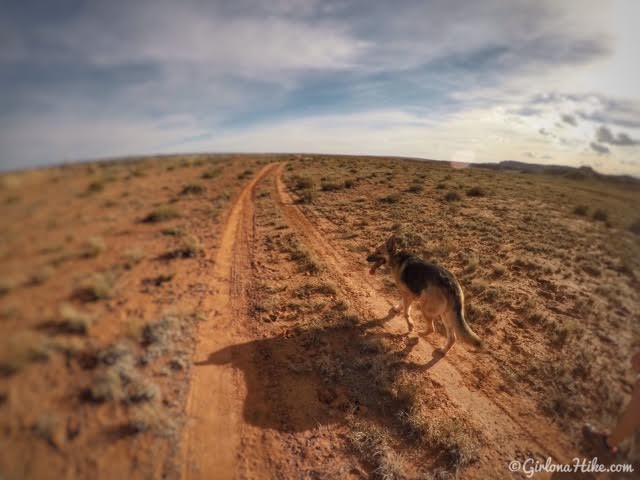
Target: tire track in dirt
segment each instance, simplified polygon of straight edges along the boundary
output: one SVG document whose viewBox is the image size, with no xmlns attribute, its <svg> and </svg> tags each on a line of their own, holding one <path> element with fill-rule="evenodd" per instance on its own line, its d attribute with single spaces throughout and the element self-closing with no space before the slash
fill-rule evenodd
<svg viewBox="0 0 640 480">
<path fill-rule="evenodd" d="M 560 452 L 570 452 L 571 448 L 564 438 L 561 432 L 551 425 L 535 425 L 539 434 L 535 435 L 510 412 L 484 392 L 470 389 L 464 381 L 465 372 L 451 363 L 447 358 L 437 361 L 433 355 L 434 347 L 425 341 L 420 341 L 414 350 L 422 364 L 432 365 L 428 372 L 433 379 L 446 386 L 447 392 L 454 403 L 466 410 L 474 421 L 487 436 L 491 447 L 485 450 L 480 460 L 482 471 L 492 471 L 499 477 L 508 476 L 507 461 L 535 453 L 544 457 L 550 456 L 560 463 L 567 463 L 570 457 Z M 363 267 L 362 271 L 356 271 L 347 259 L 342 257 L 297 205 L 295 205 L 287 191 L 282 178 L 285 164 L 280 164 L 276 172 L 276 188 L 280 207 L 287 222 L 300 234 L 303 241 L 328 268 L 328 274 L 344 287 L 352 301 L 375 317 L 383 317 L 393 303 L 376 289 L 368 279 Z M 385 328 L 396 333 L 406 331 L 406 325 L 401 316 L 397 316 L 388 322 Z M 478 354 L 478 361 L 483 357 Z"/>
<path fill-rule="evenodd" d="M 244 383 L 238 371 L 234 369 L 231 362 L 204 368 L 194 368 L 186 407 L 188 422 L 183 433 L 181 458 L 182 478 L 186 480 L 201 479 L 223 479 L 235 477 L 237 453 L 242 433 L 242 409 L 246 393 Z M 250 280 L 250 264 L 253 229 L 254 206 L 253 199 L 256 185 L 278 166 L 273 163 L 263 167 L 253 179 L 244 187 L 232 208 L 224 227 L 219 248 L 217 252 L 207 294 L 202 300 L 199 309 L 209 319 L 200 325 L 198 333 L 199 340 L 194 353 L 194 361 L 205 359 L 211 352 L 218 351 L 238 343 L 246 338 L 245 325 L 242 319 L 245 309 L 244 289 L 246 282 Z"/>
</svg>

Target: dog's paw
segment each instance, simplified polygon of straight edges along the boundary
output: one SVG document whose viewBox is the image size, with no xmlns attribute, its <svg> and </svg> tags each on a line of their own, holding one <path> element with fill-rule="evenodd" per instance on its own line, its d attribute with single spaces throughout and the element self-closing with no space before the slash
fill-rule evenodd
<svg viewBox="0 0 640 480">
<path fill-rule="evenodd" d="M 445 356 L 446 355 L 446 351 L 442 348 L 436 348 L 438 349 L 434 349 L 432 356 L 435 358 L 441 358 Z"/>
<path fill-rule="evenodd" d="M 426 337 L 435 332 L 434 331 L 433 329 L 427 329 L 420 332 L 419 333 L 420 336 L 422 337 Z"/>
</svg>

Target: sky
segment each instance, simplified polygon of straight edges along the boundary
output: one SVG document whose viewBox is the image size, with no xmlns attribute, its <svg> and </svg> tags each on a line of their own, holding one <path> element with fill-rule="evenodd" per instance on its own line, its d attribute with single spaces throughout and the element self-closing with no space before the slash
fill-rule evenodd
<svg viewBox="0 0 640 480">
<path fill-rule="evenodd" d="M 404 156 L 463 162 L 494 162 L 508 160 L 592 167 L 601 172 L 640 175 L 640 28 L 640 2 L 633 0 L 502 1 L 250 0 L 207 1 L 123 0 L 100 1 L 64 0 L 0 0 L 0 171 L 88 159 L 175 152 L 307 152 Z"/>
</svg>

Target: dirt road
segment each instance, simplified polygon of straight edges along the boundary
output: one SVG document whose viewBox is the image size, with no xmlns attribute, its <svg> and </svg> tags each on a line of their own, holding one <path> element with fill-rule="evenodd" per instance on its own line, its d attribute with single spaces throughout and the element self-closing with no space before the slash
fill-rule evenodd
<svg viewBox="0 0 640 480">
<path fill-rule="evenodd" d="M 212 368 L 196 368 L 191 383 L 187 406 L 188 421 L 183 440 L 183 478 L 189 479 L 208 478 L 233 478 L 235 470 L 235 457 L 241 433 L 241 412 L 243 397 L 242 381 L 238 372 L 229 365 Z M 199 332 L 199 342 L 195 352 L 195 362 L 207 357 L 210 353 L 223 349 L 242 340 L 245 326 L 243 319 L 245 305 L 242 296 L 244 284 L 249 278 L 248 272 L 250 255 L 254 195 L 257 182 L 275 169 L 276 165 L 271 164 L 266 166 L 244 187 L 229 215 L 225 225 L 211 278 L 211 286 L 216 295 L 206 297 L 201 306 L 202 311 L 210 314 L 209 320 L 201 325 Z"/>
<path fill-rule="evenodd" d="M 255 339 L 258 326 L 250 323 L 248 294 L 254 281 L 256 194 L 259 185 L 270 191 L 275 204 L 286 224 L 322 264 L 322 275 L 337 285 L 358 313 L 367 318 L 391 318 L 380 328 L 389 334 L 404 334 L 407 326 L 400 317 L 388 315 L 390 307 L 395 300 L 383 295 L 379 279 L 368 277 L 361 258 L 338 249 L 329 239 L 335 225 L 295 205 L 282 180 L 285 163 L 266 165 L 244 188 L 228 216 L 211 279 L 212 290 L 218 293 L 205 299 L 201 307 L 209 319 L 201 325 L 194 361 L 196 365 L 188 401 L 189 420 L 183 438 L 182 477 L 186 479 L 237 478 L 260 478 L 260 469 L 272 455 L 257 429 L 247 427 L 243 412 L 247 389 L 243 375 L 234 365 L 251 365 L 255 355 L 250 349 L 238 350 L 245 359 L 217 358 L 215 362 L 206 362 L 214 352 L 225 352 L 226 356 L 234 356 L 232 346 Z M 468 478 L 491 478 L 510 477 L 506 467 L 509 460 L 530 456 L 566 461 L 572 448 L 562 432 L 547 422 L 530 425 L 531 418 L 520 416 L 529 406 L 508 405 L 503 395 L 474 385 L 465 366 L 458 366 L 448 357 L 441 359 L 434 355 L 434 343 L 444 340 L 433 335 L 426 341 L 422 337 L 409 354 L 409 359 L 437 384 L 441 385 L 454 404 L 451 415 L 465 417 L 480 430 L 486 440 L 477 461 L 465 473 Z M 243 445 L 251 445 L 253 461 L 247 461 L 247 452 L 242 452 Z M 474 356 L 472 361 L 481 362 L 487 353 Z M 305 436 L 303 429 L 295 429 L 293 436 Z M 473 357 L 459 346 L 458 355 Z M 243 467 L 240 475 L 238 461 L 242 456 Z"/>
</svg>

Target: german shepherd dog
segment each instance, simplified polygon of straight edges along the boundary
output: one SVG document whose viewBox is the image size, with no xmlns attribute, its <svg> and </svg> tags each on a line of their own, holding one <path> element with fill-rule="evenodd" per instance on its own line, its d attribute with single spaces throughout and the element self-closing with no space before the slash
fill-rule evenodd
<svg viewBox="0 0 640 480">
<path fill-rule="evenodd" d="M 401 302 L 393 309 L 398 313 L 402 308 L 410 333 L 414 326 L 410 316 L 410 307 L 416 299 L 424 318 L 428 324 L 424 336 L 435 331 L 435 319 L 440 318 L 445 327 L 447 339 L 447 345 L 439 351 L 444 355 L 450 350 L 457 338 L 479 350 L 483 348 L 483 342 L 470 328 L 464 317 L 464 297 L 460 284 L 451 272 L 440 266 L 425 261 L 407 251 L 404 243 L 401 238 L 393 235 L 366 258 L 371 265 L 370 274 L 374 274 L 379 267 L 386 263 L 389 267 L 396 284 L 400 290 Z"/>
</svg>

